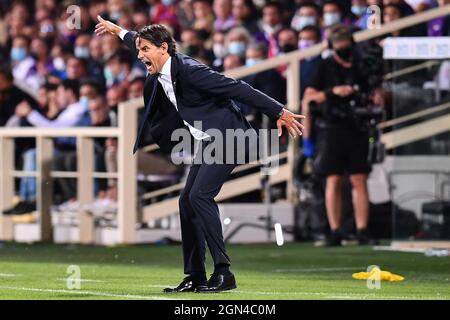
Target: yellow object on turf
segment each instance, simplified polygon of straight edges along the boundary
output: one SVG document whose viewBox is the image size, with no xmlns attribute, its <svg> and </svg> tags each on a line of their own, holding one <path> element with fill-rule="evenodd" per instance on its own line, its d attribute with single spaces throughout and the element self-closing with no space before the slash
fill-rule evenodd
<svg viewBox="0 0 450 320">
<path fill-rule="evenodd" d="M 392 282 L 403 281 L 404 277 L 392 273 L 388 271 L 383 271 L 377 267 L 375 267 L 369 272 L 365 272 L 353 273 L 352 278 L 360 280 L 368 280 L 366 279 L 375 280 L 388 281 Z"/>
</svg>

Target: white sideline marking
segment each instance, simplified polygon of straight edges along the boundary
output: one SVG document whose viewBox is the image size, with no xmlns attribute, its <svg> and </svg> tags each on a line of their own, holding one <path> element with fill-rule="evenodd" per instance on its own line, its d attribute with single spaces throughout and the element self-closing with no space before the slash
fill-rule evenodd
<svg viewBox="0 0 450 320">
<path fill-rule="evenodd" d="M 171 285 L 148 285 L 148 287 L 159 288 L 164 288 L 171 287 Z"/>
<path fill-rule="evenodd" d="M 0 277 L 15 277 L 18 275 L 14 274 L 4 273 L 0 273 Z"/>
<path fill-rule="evenodd" d="M 340 268 L 316 268 L 296 269 L 275 269 L 274 272 L 282 273 L 285 272 L 326 272 L 343 271 L 360 270 L 364 270 L 367 268 L 365 267 L 342 267 Z"/>
<path fill-rule="evenodd" d="M 406 296 L 381 296 L 376 294 L 370 293 L 366 294 L 362 293 L 358 294 L 346 293 L 342 293 L 342 295 L 332 295 L 328 292 L 271 292 L 253 291 L 233 290 L 229 292 L 250 294 L 263 295 L 291 295 L 306 296 L 310 295 L 317 296 L 322 296 L 327 299 L 376 299 L 376 298 L 385 300 L 388 299 L 414 299 L 437 300 L 448 300 L 447 298 L 441 297 L 435 298 L 437 297 L 428 297 Z"/>
<path fill-rule="evenodd" d="M 90 295 L 108 297 L 115 297 L 133 299 L 157 300 L 180 300 L 178 299 L 169 298 L 157 296 L 128 295 L 115 294 L 102 292 L 83 291 L 75 290 L 53 289 L 30 288 L 22 287 L 4 286 L 0 286 L 0 289 L 5 289 L 23 291 L 40 292 L 59 293 L 63 293 L 85 295 Z"/>
</svg>

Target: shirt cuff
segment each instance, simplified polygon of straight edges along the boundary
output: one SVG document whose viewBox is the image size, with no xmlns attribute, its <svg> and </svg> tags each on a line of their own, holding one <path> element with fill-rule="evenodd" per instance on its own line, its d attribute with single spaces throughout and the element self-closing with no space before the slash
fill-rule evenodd
<svg viewBox="0 0 450 320">
<path fill-rule="evenodd" d="M 119 34 L 119 37 L 123 40 L 126 34 L 127 32 L 128 34 L 128 30 L 124 29 L 122 29 Z"/>
<path fill-rule="evenodd" d="M 28 114 L 27 119 L 29 123 L 30 121 L 30 124 L 35 125 L 35 123 L 39 121 L 39 117 L 40 115 L 37 111 L 33 110 Z"/>
</svg>

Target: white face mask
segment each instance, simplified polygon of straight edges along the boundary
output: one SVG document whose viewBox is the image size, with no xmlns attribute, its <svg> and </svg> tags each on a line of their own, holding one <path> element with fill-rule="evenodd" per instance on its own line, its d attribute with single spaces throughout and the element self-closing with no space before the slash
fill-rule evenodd
<svg viewBox="0 0 450 320">
<path fill-rule="evenodd" d="M 219 43 L 215 43 L 214 45 L 213 43 L 213 52 L 216 58 L 222 59 L 226 54 L 227 53 L 226 49 L 224 45 Z"/>
<path fill-rule="evenodd" d="M 63 58 L 61 57 L 57 57 L 53 59 L 53 64 L 56 70 L 61 71 L 65 70 L 65 63 Z"/>
</svg>

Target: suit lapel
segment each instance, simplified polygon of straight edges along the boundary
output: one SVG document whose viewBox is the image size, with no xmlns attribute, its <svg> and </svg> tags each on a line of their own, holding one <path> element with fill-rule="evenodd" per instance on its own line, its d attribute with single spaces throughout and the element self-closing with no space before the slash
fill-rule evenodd
<svg viewBox="0 0 450 320">
<path fill-rule="evenodd" d="M 156 75 L 152 75 L 148 77 L 147 83 L 144 87 L 144 90 L 150 93 L 148 96 L 149 97 L 145 103 L 145 114 L 146 116 L 150 114 L 152 107 L 157 91 L 157 85 L 158 81 Z"/>
<path fill-rule="evenodd" d="M 180 113 L 183 108 L 183 107 L 180 103 L 177 92 L 178 84 L 179 63 L 179 57 L 177 52 L 173 57 L 172 55 L 171 64 L 171 77 L 173 89 L 175 94 L 175 98 L 177 102 L 177 108 Z"/>
</svg>

